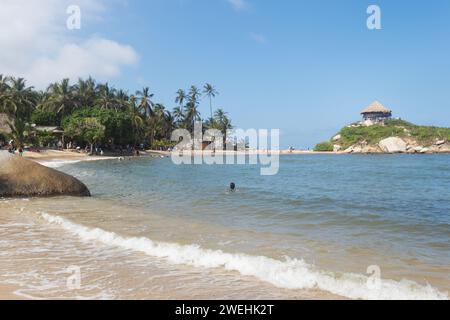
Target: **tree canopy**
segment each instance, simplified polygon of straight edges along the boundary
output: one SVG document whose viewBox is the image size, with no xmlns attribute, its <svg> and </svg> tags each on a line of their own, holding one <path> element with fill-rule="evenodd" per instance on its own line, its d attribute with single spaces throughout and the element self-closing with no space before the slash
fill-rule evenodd
<svg viewBox="0 0 450 320">
<path fill-rule="evenodd" d="M 44 140 L 37 143 L 44 144 L 51 138 L 45 135 L 33 135 L 34 125 L 62 127 L 65 131 L 65 136 L 83 145 L 95 144 L 99 143 L 113 145 L 138 145 L 142 144 L 148 147 L 159 147 L 169 145 L 172 131 L 178 128 L 183 128 L 193 131 L 195 122 L 202 121 L 200 109 L 203 93 L 208 99 L 211 114 L 204 123 L 205 128 L 219 129 L 225 134 L 227 130 L 232 128 L 231 120 L 223 109 L 212 111 L 213 99 L 219 94 L 212 84 L 204 84 L 203 91 L 193 84 L 187 91 L 180 89 L 176 92 L 174 101 L 175 105 L 171 112 L 165 105 L 154 101 L 156 96 L 149 87 L 145 87 L 131 95 L 127 90 L 117 89 L 106 83 L 100 83 L 90 77 L 86 79 L 80 79 L 72 84 L 68 78 L 51 84 L 43 91 L 36 90 L 27 84 L 25 79 L 0 75 L 0 113 L 6 114 L 10 120 L 7 124 L 11 132 L 1 134 L 10 136 L 17 145 L 32 144 L 37 142 L 31 137 L 40 136 Z"/>
</svg>

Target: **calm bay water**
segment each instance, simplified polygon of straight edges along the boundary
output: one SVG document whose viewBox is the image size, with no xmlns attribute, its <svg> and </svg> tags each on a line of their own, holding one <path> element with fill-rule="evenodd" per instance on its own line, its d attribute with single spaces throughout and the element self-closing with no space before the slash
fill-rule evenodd
<svg viewBox="0 0 450 320">
<path fill-rule="evenodd" d="M 93 194 L 93 199 L 77 199 L 69 198 L 18 200 L 0 203 L 0 216 L 8 209 L 35 214 L 38 220 L 23 222 L 26 226 L 38 223 L 40 228 L 49 228 L 72 239 L 63 256 L 87 270 L 87 279 L 98 279 L 94 265 L 108 267 L 108 261 L 122 261 L 125 254 L 130 262 L 108 272 L 124 279 L 133 278 L 139 285 L 125 280 L 119 283 L 96 281 L 88 289 L 94 292 L 78 292 L 80 296 L 137 298 L 205 297 L 214 287 L 219 298 L 260 298 L 333 297 L 366 298 L 446 298 L 450 287 L 450 155 L 304 155 L 281 156 L 279 175 L 260 177 L 258 166 L 224 166 L 190 165 L 176 166 L 167 158 L 145 158 L 122 161 L 87 162 L 63 165 L 59 169 L 75 176 L 87 184 Z M 42 282 L 33 289 L 25 286 L 23 293 L 35 297 L 71 297 L 71 293 L 55 285 L 43 287 Z M 379 266 L 381 273 L 382 283 L 375 289 L 368 287 L 368 266 Z M 98 265 L 87 261 L 93 250 L 103 257 Z M 48 255 L 54 254 L 53 265 L 60 256 L 46 243 Z M 45 281 L 62 281 L 50 272 L 45 276 Z M 227 187 L 232 181 L 237 184 L 237 192 L 230 193 Z M 21 273 L 24 279 L 33 271 L 31 267 Z M 46 242 L 58 241 L 68 246 L 68 240 L 57 238 Z M 13 223 L 4 216 L 4 225 Z M 136 274 L 142 274 L 142 281 L 137 281 Z M 163 278 L 155 280 L 155 272 Z M 65 264 L 57 265 L 60 270 Z"/>
</svg>

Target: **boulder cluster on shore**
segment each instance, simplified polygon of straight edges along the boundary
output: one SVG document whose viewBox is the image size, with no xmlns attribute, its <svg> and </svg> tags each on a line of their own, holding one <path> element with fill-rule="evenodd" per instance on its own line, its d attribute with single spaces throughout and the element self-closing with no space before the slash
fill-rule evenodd
<svg viewBox="0 0 450 320">
<path fill-rule="evenodd" d="M 385 119 L 374 123 L 365 121 L 351 124 L 340 130 L 341 131 L 328 141 L 318 144 L 315 149 L 317 151 L 332 151 L 340 153 L 400 153 L 417 154 L 440 153 L 450 153 L 450 128 L 430 126 L 416 125 L 400 119 Z"/>
<path fill-rule="evenodd" d="M 69 175 L 41 165 L 35 162 L 9 153 L 4 151 L 0 151 L 0 197 L 13 197 L 54 196 L 90 196 L 90 192 L 84 184 L 75 178 Z"/>
<path fill-rule="evenodd" d="M 334 146 L 335 152 L 352 153 L 397 153 L 420 154 L 445 153 L 450 153 L 450 143 L 444 140 L 437 141 L 432 145 L 425 146 L 412 139 L 408 139 L 397 137 L 390 137 L 380 141 L 378 144 L 373 144 L 363 141 L 357 143 L 343 150 L 341 149 L 340 145 L 336 144 Z"/>
</svg>

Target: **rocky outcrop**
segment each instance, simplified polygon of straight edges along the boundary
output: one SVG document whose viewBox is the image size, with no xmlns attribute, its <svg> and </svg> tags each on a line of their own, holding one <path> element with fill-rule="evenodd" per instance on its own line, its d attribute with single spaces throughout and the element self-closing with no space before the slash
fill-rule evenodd
<svg viewBox="0 0 450 320">
<path fill-rule="evenodd" d="M 387 153 L 405 153 L 407 150 L 407 143 L 403 140 L 401 138 L 395 137 L 390 137 L 379 142 L 379 146 L 381 150 Z"/>
<path fill-rule="evenodd" d="M 0 197 L 21 197 L 44 196 L 58 196 L 62 195 L 73 196 L 90 196 L 89 190 L 82 182 L 71 176 L 50 168 L 45 167 L 35 162 L 12 155 L 4 151 L 0 151 Z"/>
<path fill-rule="evenodd" d="M 335 136 L 332 138 L 332 141 L 338 141 L 343 137 L 339 134 Z"/>
<path fill-rule="evenodd" d="M 359 153 L 366 154 L 377 153 L 381 153 L 383 152 L 378 146 L 369 144 L 365 140 L 361 142 L 356 144 L 349 147 L 342 152 L 345 153 Z"/>
<path fill-rule="evenodd" d="M 370 121 L 354 123 L 345 127 L 328 141 L 332 146 L 332 150 L 337 153 L 397 153 L 420 154 L 443 153 L 450 153 L 450 128 L 442 128 L 431 126 L 424 126 L 416 125 L 400 119 L 392 119 L 388 121 L 370 123 Z"/>
<path fill-rule="evenodd" d="M 351 146 L 344 150 L 343 151 L 341 145 L 334 145 L 334 152 L 353 153 L 397 153 L 420 154 L 445 153 L 450 153 L 450 142 L 444 142 L 444 144 L 438 143 L 434 145 L 426 147 L 422 145 L 418 145 L 416 141 L 409 139 L 403 139 L 396 137 L 392 137 L 387 139 L 382 140 L 378 145 L 369 144 L 364 141 Z"/>
</svg>

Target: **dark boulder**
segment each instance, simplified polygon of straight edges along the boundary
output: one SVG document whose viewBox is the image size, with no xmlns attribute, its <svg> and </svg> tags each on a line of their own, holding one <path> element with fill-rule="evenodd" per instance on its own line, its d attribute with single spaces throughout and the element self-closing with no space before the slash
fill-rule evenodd
<svg viewBox="0 0 450 320">
<path fill-rule="evenodd" d="M 8 197 L 59 196 L 90 196 L 90 192 L 84 184 L 75 178 L 69 175 L 41 165 L 33 161 L 16 156 L 4 151 L 0 151 L 0 197 Z"/>
</svg>

